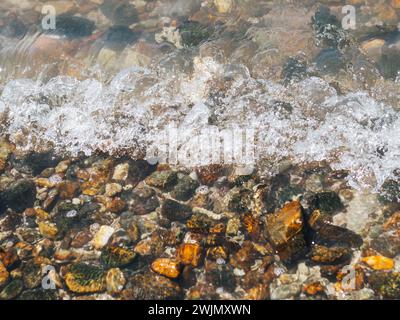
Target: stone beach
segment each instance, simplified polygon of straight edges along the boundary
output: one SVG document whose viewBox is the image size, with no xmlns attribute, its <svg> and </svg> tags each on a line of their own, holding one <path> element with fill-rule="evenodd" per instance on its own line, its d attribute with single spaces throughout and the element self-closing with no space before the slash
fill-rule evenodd
<svg viewBox="0 0 400 320">
<path fill-rule="evenodd" d="M 241 300 L 355 300 L 400 299 L 400 180 L 399 176 L 400 72 L 400 0 L 377 1 L 361 0 L 338 1 L 230 0 L 111 0 L 47 1 L 56 11 L 56 30 L 41 30 L 42 0 L 5 0 L 0 3 L 0 300 L 101 300 L 196 299 Z M 177 149 L 192 151 L 191 133 L 202 129 L 255 126 L 261 132 L 254 141 L 262 146 L 254 163 L 171 163 L 167 161 L 150 161 L 146 151 L 161 144 L 161 133 L 170 122 L 178 123 L 180 129 L 191 129 Z M 357 27 L 353 30 L 343 29 L 341 7 L 352 4 L 357 10 Z"/>
</svg>

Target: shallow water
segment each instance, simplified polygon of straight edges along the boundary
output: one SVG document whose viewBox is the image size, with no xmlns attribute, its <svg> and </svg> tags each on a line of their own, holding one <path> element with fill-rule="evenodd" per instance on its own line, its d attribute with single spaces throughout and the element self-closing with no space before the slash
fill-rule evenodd
<svg viewBox="0 0 400 320">
<path fill-rule="evenodd" d="M 220 129 L 233 127 L 257 129 L 256 162 L 266 160 L 267 171 L 272 171 L 275 164 L 286 158 L 298 163 L 327 160 L 337 169 L 350 170 L 351 186 L 379 188 L 398 166 L 399 143 L 398 138 L 400 83 L 395 79 L 384 79 L 379 71 L 379 61 L 375 62 L 359 47 L 361 42 L 379 30 L 379 39 L 400 38 L 393 29 L 398 19 L 384 20 L 375 5 L 369 3 L 370 15 L 358 14 L 359 21 L 356 30 L 340 30 L 343 42 L 349 42 L 342 48 L 319 41 L 311 20 L 320 4 L 316 1 L 225 1 L 227 7 L 218 9 L 211 1 L 177 1 L 135 2 L 134 6 L 141 14 L 132 18 L 122 27 L 116 27 L 102 13 L 118 15 L 118 1 L 100 6 L 88 1 L 70 11 L 94 20 L 95 26 L 85 34 L 85 24 L 73 29 L 74 22 L 62 20 L 61 28 L 48 32 L 35 31 L 35 25 L 25 25 L 23 39 L 19 33 L 2 37 L 0 54 L 1 86 L 0 110 L 3 118 L 3 130 L 23 149 L 39 149 L 46 145 L 74 154 L 82 151 L 88 154 L 98 149 L 112 153 L 120 153 L 125 149 L 131 156 L 137 156 L 162 139 L 160 131 L 172 122 L 183 136 L 191 136 L 194 132 L 211 126 Z M 171 43 L 187 19 L 198 22 L 188 43 Z M 340 1 L 324 1 L 337 16 L 337 21 L 342 18 Z M 287 67 L 290 57 L 302 62 L 299 70 Z M 366 28 L 362 23 L 371 24 L 371 20 L 384 25 L 387 31 L 377 27 Z M 30 11 L 16 5 L 14 9 L 26 16 Z M 281 103 L 290 106 L 290 112 L 281 109 Z M 41 17 L 36 11 L 36 19 L 31 18 L 37 25 Z M 5 24 L 13 22 L 5 12 Z M 286 74 L 295 79 L 284 80 L 286 62 Z M 184 145 L 189 142 L 182 140 L 177 145 Z M 365 6 L 358 5 L 360 13 Z"/>
<path fill-rule="evenodd" d="M 63 281 L 58 284 L 57 298 L 77 298 L 82 293 L 108 293 L 104 298 L 138 299 L 160 297 L 238 299 L 242 298 L 279 299 L 317 296 L 322 299 L 400 297 L 398 225 L 400 132 L 400 2 L 396 0 L 352 0 L 356 25 L 348 30 L 347 1 L 312 0 L 90 0 L 49 2 L 57 15 L 49 17 L 43 10 L 44 2 L 31 0 L 2 0 L 0 6 L 0 299 L 4 298 L 6 284 L 20 281 L 16 276 L 2 273 L 4 254 L 23 244 L 40 252 L 47 246 L 56 248 L 48 257 L 35 257 L 35 265 L 54 264 Z M 107 271 L 113 282 L 124 282 L 118 293 L 104 286 L 104 278 L 91 279 L 99 288 L 75 287 L 74 276 L 92 276 L 89 266 L 102 275 Z M 349 292 L 340 286 L 340 268 L 348 265 L 362 269 L 367 280 Z M 176 261 L 182 246 L 196 244 L 204 263 Z M 289 249 L 289 265 L 274 238 L 280 231 L 294 228 L 303 236 L 289 235 L 285 244 Z M 114 246 L 137 259 L 126 264 L 116 260 L 121 269 L 110 269 Z M 392 292 L 371 276 L 387 269 L 387 278 L 397 282 Z M 303 225 L 293 226 L 288 219 L 272 221 L 273 212 L 292 215 Z M 33 260 L 18 249 L 25 277 Z M 328 229 L 319 230 L 310 217 L 320 211 L 328 215 L 315 218 Z M 161 258 L 170 257 L 171 269 L 153 266 Z M 29 298 L 31 288 L 24 277 L 24 294 Z M 55 29 L 44 30 L 43 26 L 54 18 Z M 193 284 L 189 277 L 191 263 L 196 270 Z M 220 247 L 213 242 L 216 235 L 224 238 Z M 160 283 L 156 289 L 145 287 L 149 281 Z M 74 262 L 91 262 L 74 270 Z M 176 273 L 181 284 L 168 280 Z M 60 265 L 72 268 L 66 276 Z M 11 264 L 7 267 L 10 271 L 19 267 Z M 318 282 L 324 289 L 311 287 Z"/>
</svg>

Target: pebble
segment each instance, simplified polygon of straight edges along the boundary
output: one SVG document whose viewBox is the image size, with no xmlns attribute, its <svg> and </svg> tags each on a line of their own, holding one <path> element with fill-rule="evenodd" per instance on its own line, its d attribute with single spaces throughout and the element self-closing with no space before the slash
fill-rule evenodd
<svg viewBox="0 0 400 320">
<path fill-rule="evenodd" d="M 120 293 L 123 289 L 126 283 L 126 280 L 122 271 L 118 268 L 112 268 L 107 272 L 106 279 L 107 292 L 111 294 L 116 294 Z"/>
<path fill-rule="evenodd" d="M 105 191 L 105 195 L 111 197 L 115 196 L 116 195 L 122 191 L 122 186 L 120 184 L 116 183 L 108 183 L 110 184 L 106 184 Z"/>
<path fill-rule="evenodd" d="M 112 178 L 114 180 L 120 181 L 124 181 L 128 178 L 129 170 L 129 163 L 124 163 L 117 165 L 114 170 Z"/>
<path fill-rule="evenodd" d="M 165 276 L 169 278 L 175 278 L 179 277 L 180 273 L 181 273 L 180 266 L 179 262 L 166 258 L 159 258 L 154 261 L 151 265 L 152 270 L 155 272 Z"/>
<path fill-rule="evenodd" d="M 50 239 L 54 239 L 57 237 L 58 233 L 58 229 L 56 225 L 56 224 L 48 222 L 49 221 L 39 221 L 38 224 L 39 228 L 39 232 L 46 238 Z"/>
<path fill-rule="evenodd" d="M 370 256 L 366 257 L 363 257 L 361 261 L 365 263 L 374 270 L 392 270 L 394 267 L 394 262 L 392 259 L 382 256 Z"/>
<path fill-rule="evenodd" d="M 101 249 L 102 248 L 107 244 L 112 235 L 115 231 L 114 228 L 104 225 L 100 227 L 100 228 L 94 236 L 92 242 L 93 246 L 97 249 Z"/>
</svg>

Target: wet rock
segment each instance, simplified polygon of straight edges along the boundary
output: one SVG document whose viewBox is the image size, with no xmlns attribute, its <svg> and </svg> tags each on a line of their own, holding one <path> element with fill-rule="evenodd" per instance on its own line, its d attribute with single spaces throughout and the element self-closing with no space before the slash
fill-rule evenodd
<svg viewBox="0 0 400 320">
<path fill-rule="evenodd" d="M 161 208 L 161 214 L 165 217 L 171 221 L 185 221 L 191 216 L 192 212 L 191 208 L 188 206 L 181 204 L 178 202 L 171 199 L 166 199 L 162 205 Z"/>
<path fill-rule="evenodd" d="M 386 299 L 400 299 L 400 274 L 396 272 L 389 273 L 382 271 L 375 271 L 368 279 L 368 281 L 373 290 L 379 295 Z"/>
<path fill-rule="evenodd" d="M 55 168 L 55 173 L 65 173 L 68 169 L 71 161 L 69 160 L 66 160 L 59 162 Z"/>
<path fill-rule="evenodd" d="M 104 247 L 108 242 L 112 235 L 115 231 L 114 228 L 104 225 L 102 226 L 101 226 L 99 230 L 95 235 L 92 242 L 93 245 L 96 249 L 100 249 Z"/>
<path fill-rule="evenodd" d="M 79 184 L 75 182 L 67 181 L 63 181 L 57 185 L 58 192 L 61 199 L 71 199 L 75 197 L 76 196 L 79 189 Z"/>
<path fill-rule="evenodd" d="M 198 213 L 193 215 L 192 216 L 186 223 L 187 228 L 193 232 L 196 233 L 209 233 L 210 229 L 213 224 L 213 220 L 204 214 L 198 214 Z"/>
<path fill-rule="evenodd" d="M 17 212 L 23 212 L 27 208 L 33 207 L 36 197 L 36 188 L 34 182 L 26 179 L 22 179 L 15 182 L 8 186 L 6 190 L 0 194 L 1 201 L 9 208 Z"/>
<path fill-rule="evenodd" d="M 134 276 L 129 280 L 131 287 L 123 292 L 124 298 L 131 300 L 167 300 L 178 299 L 182 298 L 182 290 L 180 286 L 176 283 L 167 278 L 157 274 L 150 272 L 143 274 L 138 274 Z"/>
<path fill-rule="evenodd" d="M 126 281 L 123 273 L 120 269 L 116 268 L 111 268 L 107 273 L 106 278 L 106 282 L 107 292 L 111 294 L 115 294 L 120 293 L 123 289 L 126 283 Z"/>
<path fill-rule="evenodd" d="M 152 186 L 158 188 L 162 190 L 167 190 L 177 183 L 177 173 L 173 171 L 156 171 L 145 180 L 146 183 L 150 186 Z"/>
<path fill-rule="evenodd" d="M 171 196 L 176 199 L 182 201 L 186 201 L 190 199 L 194 194 L 195 190 L 199 187 L 199 183 L 188 176 L 183 176 L 183 177 L 179 179 L 177 184 L 174 188 L 171 193 Z"/>
<path fill-rule="evenodd" d="M 391 179 L 387 179 L 384 183 L 381 188 L 380 199 L 381 202 L 384 203 L 398 202 L 400 198 L 400 185 L 398 181 Z"/>
<path fill-rule="evenodd" d="M 249 211 L 251 204 L 251 200 L 252 194 L 250 190 L 242 188 L 238 188 L 236 187 L 232 189 L 231 189 L 225 197 L 224 201 L 225 200 L 227 204 L 227 209 L 230 211 L 237 212 L 241 213 Z"/>
<path fill-rule="evenodd" d="M 174 260 L 166 258 L 159 258 L 154 261 L 151 265 L 151 269 L 155 272 L 165 276 L 169 278 L 178 278 L 181 272 L 181 269 L 179 261 Z"/>
<path fill-rule="evenodd" d="M 266 229 L 267 235 L 275 249 L 276 249 L 282 260 L 289 262 L 293 261 L 304 255 L 306 249 L 306 245 L 303 233 L 303 227 L 304 225 L 302 207 L 298 201 L 294 201 L 287 204 L 276 214 L 267 216 Z"/>
<path fill-rule="evenodd" d="M 197 168 L 196 172 L 199 180 L 201 184 L 207 185 L 210 186 L 214 184 L 220 177 L 223 172 L 223 167 L 220 165 L 215 164 L 213 165 L 206 166 L 198 168 Z"/>
<path fill-rule="evenodd" d="M 124 181 L 127 179 L 129 172 L 129 163 L 121 163 L 123 164 L 119 164 L 115 167 L 114 172 L 112 178 L 114 180 L 120 181 Z"/>
<path fill-rule="evenodd" d="M 37 265 L 32 262 L 28 262 L 23 268 L 22 271 L 23 277 L 23 281 L 26 288 L 32 289 L 40 285 L 42 281 L 43 276 L 42 275 L 41 266 Z"/>
<path fill-rule="evenodd" d="M 345 68 L 345 64 L 343 60 L 343 58 L 341 54 L 337 49 L 331 48 L 327 48 L 322 50 L 321 50 L 317 57 L 316 58 L 316 64 L 317 68 L 321 73 L 326 74 L 337 74 L 340 70 Z"/>
<path fill-rule="evenodd" d="M 235 268 L 241 269 L 246 271 L 250 271 L 251 267 L 252 266 L 259 255 L 251 241 L 245 241 L 241 247 L 237 252 L 230 256 L 230 261 L 229 259 L 230 265 L 231 265 Z"/>
<path fill-rule="evenodd" d="M 56 239 L 58 234 L 58 229 L 56 225 L 56 224 L 48 222 L 49 221 L 42 221 L 38 222 L 39 231 L 42 236 L 49 239 Z"/>
<path fill-rule="evenodd" d="M 335 16 L 331 14 L 329 8 L 321 6 L 317 11 L 312 19 L 312 24 L 315 31 L 316 35 L 317 44 L 322 46 L 338 48 L 343 48 L 348 45 L 349 45 L 350 41 L 348 36 L 346 32 L 341 28 L 341 24 L 339 20 Z"/>
<path fill-rule="evenodd" d="M 308 219 L 308 224 L 310 227 L 310 231 L 307 235 L 308 241 L 328 247 L 333 246 L 355 248 L 359 248 L 363 244 L 363 240 L 361 236 L 354 232 L 343 227 L 337 226 L 332 224 L 332 219 L 329 215 L 322 213 L 318 210 L 315 210 Z"/>
<path fill-rule="evenodd" d="M 184 243 L 186 244 L 182 244 L 178 250 L 178 254 L 177 255 L 180 262 L 185 265 L 190 265 L 194 268 L 199 266 L 201 259 L 202 253 L 202 249 L 200 245 L 196 243 Z"/>
<path fill-rule="evenodd" d="M 89 243 L 92 239 L 92 238 L 91 234 L 87 231 L 79 231 L 74 237 L 71 241 L 70 245 L 71 245 L 72 248 L 80 248 L 84 246 Z"/>
<path fill-rule="evenodd" d="M 14 299 L 22 292 L 23 288 L 23 284 L 22 280 L 18 279 L 15 279 L 10 282 L 10 283 L 6 285 L 0 293 L 0 300 L 9 300 Z"/>
<path fill-rule="evenodd" d="M 282 73 L 282 77 L 284 82 L 284 84 L 288 84 L 292 82 L 297 82 L 301 80 L 307 76 L 307 64 L 303 61 L 299 60 L 295 58 L 289 58 L 288 60 L 283 67 Z"/>
<path fill-rule="evenodd" d="M 50 152 L 42 152 L 38 153 L 32 152 L 20 160 L 15 160 L 15 165 L 17 168 L 21 168 L 24 172 L 34 174 L 32 175 L 37 175 L 47 168 L 55 167 L 59 161 L 58 156 L 57 158 L 53 152 L 49 151 Z M 24 170 L 25 167 L 28 170 Z"/>
<path fill-rule="evenodd" d="M 222 287 L 229 291 L 233 291 L 236 286 L 236 282 L 234 274 L 233 269 L 230 265 L 224 264 L 219 264 L 215 262 L 211 261 L 207 261 L 205 268 L 205 274 L 206 280 L 212 284 L 216 287 Z"/>
<path fill-rule="evenodd" d="M 125 247 L 119 246 L 112 245 L 105 247 L 102 251 L 101 255 L 100 260 L 104 266 L 111 268 L 125 267 L 133 262 L 137 254 L 131 249 Z"/>
<path fill-rule="evenodd" d="M 105 195 L 111 197 L 115 196 L 116 195 L 122 191 L 122 186 L 120 184 L 116 183 L 107 183 L 105 189 Z"/>
<path fill-rule="evenodd" d="M 100 7 L 101 12 L 116 25 L 130 25 L 139 21 L 138 14 L 136 8 L 133 4 L 126 0 L 105 0 Z"/>
<path fill-rule="evenodd" d="M 190 47 L 197 46 L 211 37 L 213 30 L 209 26 L 205 26 L 197 22 L 193 21 L 188 21 L 183 23 L 178 27 L 182 40 L 182 45 L 185 47 Z"/>
<path fill-rule="evenodd" d="M 118 25 L 120 26 L 113 26 L 108 29 L 105 36 L 105 42 L 107 46 L 116 50 L 122 50 L 122 49 L 138 40 L 140 36 L 140 32 L 135 32 L 126 26 Z"/>
<path fill-rule="evenodd" d="M 57 299 L 57 295 L 56 290 L 48 290 L 40 288 L 33 290 L 29 290 L 22 292 L 18 298 L 18 300 L 39 300 L 44 301 L 51 300 L 55 300 Z"/>
<path fill-rule="evenodd" d="M 64 36 L 71 39 L 76 38 L 86 37 L 90 36 L 95 29 L 95 25 L 94 22 L 85 18 L 72 15 L 68 14 L 61 14 L 56 17 L 57 24 L 55 30 L 51 30 L 47 31 L 48 33 L 55 34 L 60 36 Z"/>
<path fill-rule="evenodd" d="M 3 287 L 4 284 L 6 284 L 9 278 L 9 273 L 3 263 L 0 260 L 0 288 Z"/>
<path fill-rule="evenodd" d="M 365 263 L 371 268 L 374 270 L 392 270 L 394 267 L 394 262 L 392 259 L 382 256 L 369 256 L 361 259 L 361 261 Z"/>
<path fill-rule="evenodd" d="M 68 271 L 65 276 L 65 281 L 67 286 L 70 291 L 78 293 L 90 293 L 101 292 L 106 290 L 106 284 L 105 273 L 103 269 L 95 266 L 81 263 L 82 264 L 74 264 L 69 267 Z"/>
<path fill-rule="evenodd" d="M 309 208 L 313 211 L 317 209 L 318 209 L 324 213 L 333 214 L 338 212 L 342 210 L 344 207 L 339 196 L 334 192 L 322 192 L 314 195 L 309 198 L 308 202 Z"/>
<path fill-rule="evenodd" d="M 137 215 L 144 215 L 154 211 L 159 206 L 159 202 L 157 198 L 154 190 L 144 185 L 140 184 L 132 191 L 124 191 L 120 197 L 126 202 L 128 210 L 132 212 Z"/>
<path fill-rule="evenodd" d="M 226 229 L 226 235 L 231 236 L 235 236 L 238 234 L 241 224 L 240 219 L 238 218 L 233 218 L 228 221 Z"/>
<path fill-rule="evenodd" d="M 324 246 L 316 245 L 311 249 L 310 257 L 312 261 L 318 264 L 344 264 L 350 262 L 351 258 L 351 251 L 347 248 L 337 247 L 333 247 L 329 248 Z"/>
</svg>

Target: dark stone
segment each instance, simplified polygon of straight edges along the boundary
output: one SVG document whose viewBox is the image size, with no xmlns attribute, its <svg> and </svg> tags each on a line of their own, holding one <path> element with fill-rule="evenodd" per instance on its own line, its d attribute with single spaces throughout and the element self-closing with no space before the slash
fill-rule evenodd
<svg viewBox="0 0 400 320">
<path fill-rule="evenodd" d="M 236 280 L 233 272 L 233 268 L 227 264 L 218 264 L 212 261 L 207 261 L 205 274 L 206 280 L 212 284 L 216 287 L 223 287 L 225 290 L 232 291 L 236 288 Z"/>
<path fill-rule="evenodd" d="M 368 281 L 372 289 L 379 295 L 386 299 L 396 299 L 396 300 L 400 298 L 400 273 L 396 272 L 391 272 L 389 273 L 381 271 L 375 271 L 369 278 L 368 276 Z"/>
<path fill-rule="evenodd" d="M 36 188 L 34 182 L 26 179 L 22 179 L 15 182 L 8 186 L 6 190 L 0 194 L 2 204 L 11 209 L 19 213 L 24 211 L 27 208 L 32 208 L 36 199 Z"/>
<path fill-rule="evenodd" d="M 337 49 L 333 48 L 326 48 L 322 50 L 321 50 L 317 56 L 316 59 L 316 64 L 318 71 L 319 71 L 323 74 L 337 74 L 340 70 L 345 68 L 345 64 L 342 55 Z"/>
<path fill-rule="evenodd" d="M 283 67 L 282 76 L 285 85 L 292 83 L 290 82 L 296 82 L 300 81 L 306 77 L 307 75 L 307 66 L 306 62 L 290 57 L 287 61 Z"/>
<path fill-rule="evenodd" d="M 194 194 L 196 189 L 199 187 L 199 183 L 188 176 L 185 176 L 180 179 L 179 180 L 177 185 L 176 185 L 171 193 L 171 196 L 176 199 L 182 201 L 186 201 L 190 199 Z"/>
<path fill-rule="evenodd" d="M 28 29 L 26 25 L 19 19 L 15 17 L 12 17 L 4 26 L 0 27 L 0 34 L 6 37 L 13 38 L 23 38 L 26 33 Z"/>
<path fill-rule="evenodd" d="M 180 286 L 176 283 L 167 278 L 151 272 L 149 272 L 142 274 L 138 274 L 131 277 L 126 289 L 122 293 L 124 298 L 130 300 L 173 300 L 182 298 L 182 290 Z"/>
<path fill-rule="evenodd" d="M 161 214 L 171 221 L 183 221 L 187 219 L 191 216 L 192 212 L 190 207 L 179 203 L 179 202 L 170 199 L 166 199 L 162 205 L 161 208 Z"/>
<path fill-rule="evenodd" d="M 323 193 L 319 193 L 315 194 L 308 199 L 308 204 L 310 209 L 313 211 L 317 209 L 321 210 L 323 213 L 332 214 L 336 213 L 342 210 L 344 207 L 341 201 L 339 196 L 334 192 L 321 192 Z"/>
<path fill-rule="evenodd" d="M 56 223 L 58 231 L 58 236 L 63 236 L 68 231 L 75 226 L 79 225 L 80 228 L 84 227 L 89 225 L 92 221 L 91 217 L 86 214 L 84 214 L 79 210 L 79 206 L 75 205 L 70 202 L 60 202 L 57 206 L 56 210 L 56 214 L 54 218 L 54 222 Z"/>
<path fill-rule="evenodd" d="M 26 288 L 31 289 L 32 289 L 40 285 L 43 277 L 42 274 L 40 265 L 34 264 L 33 261 L 29 261 L 23 268 L 22 270 L 23 276 L 23 281 Z"/>
<path fill-rule="evenodd" d="M 354 248 L 358 248 L 362 246 L 363 240 L 361 236 L 352 231 L 342 227 L 330 224 L 323 224 L 322 226 L 318 227 L 314 230 L 315 232 L 313 240 L 314 243 L 330 247 L 331 246 L 340 246 Z"/>
<path fill-rule="evenodd" d="M 139 21 L 138 13 L 134 5 L 129 2 L 130 1 L 124 0 L 105 0 L 100 7 L 101 12 L 109 19 L 114 23 L 118 25 L 130 25 L 134 23 Z"/>
<path fill-rule="evenodd" d="M 18 279 L 15 279 L 10 282 L 10 283 L 6 285 L 2 291 L 0 293 L 0 300 L 9 300 L 14 299 L 22 292 L 23 288 L 23 283 L 22 281 Z"/>
<path fill-rule="evenodd" d="M 312 19 L 312 24 L 315 31 L 316 35 L 317 44 L 327 47 L 339 48 L 339 49 L 343 48 L 349 44 L 349 38 L 346 32 L 342 29 L 340 21 L 336 17 L 330 13 L 330 9 L 322 6 L 318 9 L 316 13 Z"/>
<path fill-rule="evenodd" d="M 55 34 L 60 36 L 64 36 L 68 38 L 76 38 L 87 37 L 91 35 L 95 29 L 95 23 L 92 21 L 85 18 L 79 17 L 68 14 L 64 14 L 56 17 L 56 30 L 49 30 L 45 33 Z"/>
<path fill-rule="evenodd" d="M 135 185 L 136 184 L 143 180 L 153 172 L 154 172 L 157 166 L 158 165 L 152 165 L 145 160 L 136 160 L 134 161 L 130 161 L 129 164 L 129 171 L 128 178 L 129 182 Z"/>
<path fill-rule="evenodd" d="M 152 189 L 143 185 L 137 187 L 132 191 L 124 191 L 121 195 L 122 200 L 126 202 L 128 210 L 138 215 L 144 215 L 149 213 L 155 210 L 159 206 L 159 202 L 156 195 L 155 191 Z"/>
<path fill-rule="evenodd" d="M 128 27 L 126 26 L 111 26 L 106 33 L 106 37 L 105 39 L 106 45 L 113 48 L 122 49 L 126 46 L 131 44 L 138 40 L 140 36 L 140 32 L 135 32 Z"/>
<path fill-rule="evenodd" d="M 25 173 L 34 175 L 38 175 L 44 170 L 50 167 L 54 167 L 58 164 L 59 158 L 51 151 L 46 152 L 42 152 L 38 153 L 36 152 L 32 152 L 25 156 L 21 159 L 17 159 L 11 156 L 11 160 L 12 166 L 16 168 L 20 171 Z"/>
<path fill-rule="evenodd" d="M 388 203 L 399 202 L 400 196 L 400 185 L 398 181 L 393 179 L 389 179 L 384 182 L 384 183 L 381 188 L 380 196 L 379 199 L 382 203 L 386 204 Z"/>
<path fill-rule="evenodd" d="M 179 26 L 179 30 L 182 40 L 182 45 L 185 47 L 190 47 L 197 46 L 210 38 L 212 34 L 212 30 L 209 26 L 205 26 L 197 22 L 193 21 L 186 21 Z"/>
<path fill-rule="evenodd" d="M 228 202 L 228 210 L 235 212 L 242 213 L 249 211 L 249 210 L 251 203 L 252 197 L 252 193 L 250 190 L 242 188 L 238 188 L 236 187 L 229 192 L 227 196 L 229 197 Z"/>
<path fill-rule="evenodd" d="M 392 258 L 393 258 L 400 253 L 400 239 L 397 234 L 396 231 L 390 230 L 392 231 L 383 232 L 379 234 L 377 238 L 373 239 L 370 244 L 372 248 L 385 256 Z"/>
<path fill-rule="evenodd" d="M 18 300 L 39 300 L 43 301 L 52 300 L 57 300 L 57 291 L 53 290 L 38 288 L 39 289 L 24 291 L 18 298 Z"/>
</svg>

